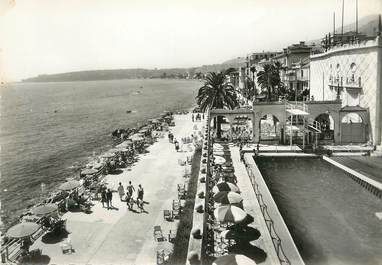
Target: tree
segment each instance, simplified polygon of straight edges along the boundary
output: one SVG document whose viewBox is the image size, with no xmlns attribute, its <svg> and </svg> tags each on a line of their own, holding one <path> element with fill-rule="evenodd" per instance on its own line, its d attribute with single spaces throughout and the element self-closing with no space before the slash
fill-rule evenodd
<svg viewBox="0 0 382 265">
<path fill-rule="evenodd" d="M 267 96 L 267 100 L 270 101 L 276 98 L 278 98 L 278 92 L 275 88 L 282 86 L 282 82 L 281 81 L 278 67 L 273 64 L 265 64 L 262 70 L 257 73 L 257 81 L 263 91 L 266 92 Z"/>
<path fill-rule="evenodd" d="M 236 93 L 234 88 L 232 84 L 228 82 L 227 77 L 232 72 L 231 68 L 225 71 L 216 73 L 217 72 L 212 72 L 208 73 L 205 79 L 204 85 L 200 88 L 196 97 L 196 101 L 200 108 L 203 112 L 209 109 L 219 108 L 220 109 L 226 108 L 233 109 L 238 106 L 238 101 Z M 220 138 L 221 136 L 221 115 L 217 119 L 217 137 Z"/>
</svg>

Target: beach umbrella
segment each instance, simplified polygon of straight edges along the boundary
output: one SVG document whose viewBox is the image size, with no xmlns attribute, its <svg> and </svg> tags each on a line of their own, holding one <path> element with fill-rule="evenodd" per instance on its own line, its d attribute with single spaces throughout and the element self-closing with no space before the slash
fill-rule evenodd
<svg viewBox="0 0 382 265">
<path fill-rule="evenodd" d="M 216 193 L 213 198 L 215 202 L 223 204 L 237 204 L 243 201 L 243 198 L 237 193 L 229 191 L 221 191 L 217 193 Z"/>
<path fill-rule="evenodd" d="M 24 222 L 17 224 L 9 229 L 6 234 L 7 234 L 8 237 L 17 238 L 21 238 L 29 236 L 33 234 L 38 230 L 40 226 L 38 224 L 31 222 Z"/>
<path fill-rule="evenodd" d="M 221 151 L 217 152 L 215 151 L 214 150 L 213 155 L 218 156 L 224 156 L 224 152 L 219 152 Z"/>
<path fill-rule="evenodd" d="M 229 229 L 225 230 L 220 233 L 221 236 L 226 239 L 230 239 L 246 241 L 252 241 L 258 239 L 261 235 L 261 233 L 256 229 L 252 227 L 245 226 L 245 227 L 238 228 L 234 229 Z"/>
<path fill-rule="evenodd" d="M 214 210 L 214 215 L 217 221 L 224 223 L 228 223 L 228 222 L 237 224 L 238 223 L 242 223 L 240 222 L 244 221 L 247 216 L 247 213 L 238 207 L 230 205 L 223 205 L 218 207 L 218 208 Z"/>
<path fill-rule="evenodd" d="M 215 148 L 223 148 L 223 146 L 222 145 L 218 143 L 214 143 L 213 146 Z"/>
<path fill-rule="evenodd" d="M 52 203 L 47 203 L 49 204 L 46 204 L 32 208 L 31 210 L 33 214 L 38 215 L 44 215 L 52 213 L 56 211 L 57 211 L 58 207 L 57 205 Z"/>
<path fill-rule="evenodd" d="M 256 265 L 256 262 L 253 260 L 244 255 L 230 254 L 222 256 L 221 256 L 217 258 L 217 259 L 213 261 L 212 265 Z"/>
<path fill-rule="evenodd" d="M 102 155 L 101 156 L 101 157 L 106 158 L 111 158 L 115 156 L 115 153 L 106 153 Z"/>
<path fill-rule="evenodd" d="M 140 141 L 144 140 L 143 136 L 140 134 L 135 134 L 130 137 L 129 138 L 133 141 Z"/>
<path fill-rule="evenodd" d="M 87 169 L 81 170 L 81 174 L 84 175 L 90 175 L 94 174 L 98 172 L 99 171 L 93 168 L 90 169 Z"/>
<path fill-rule="evenodd" d="M 60 185 L 59 188 L 61 190 L 68 191 L 78 187 L 81 185 L 79 181 L 75 180 L 72 180 L 68 181 Z"/>
<path fill-rule="evenodd" d="M 226 161 L 223 157 L 219 156 L 215 156 L 214 160 L 215 164 L 222 164 L 226 162 Z"/>
<path fill-rule="evenodd" d="M 217 184 L 212 189 L 214 193 L 218 193 L 220 191 L 230 191 L 238 193 L 240 191 L 238 187 L 234 184 L 229 182 L 221 182 Z"/>
</svg>

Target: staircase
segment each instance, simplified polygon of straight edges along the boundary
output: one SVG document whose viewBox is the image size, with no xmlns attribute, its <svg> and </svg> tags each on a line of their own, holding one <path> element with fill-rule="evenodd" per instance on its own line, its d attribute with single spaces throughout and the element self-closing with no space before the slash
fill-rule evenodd
<svg viewBox="0 0 382 265">
<path fill-rule="evenodd" d="M 320 123 L 311 118 L 310 117 L 307 121 L 306 125 L 306 129 L 307 129 L 313 132 L 317 133 L 321 133 L 321 127 Z"/>
</svg>

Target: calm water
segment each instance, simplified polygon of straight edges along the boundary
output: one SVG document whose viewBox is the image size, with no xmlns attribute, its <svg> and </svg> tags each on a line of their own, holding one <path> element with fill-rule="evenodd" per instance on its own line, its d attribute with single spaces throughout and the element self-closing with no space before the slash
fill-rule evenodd
<svg viewBox="0 0 382 265">
<path fill-rule="evenodd" d="M 112 146 L 113 142 L 111 132 L 118 128 L 126 128 L 141 125 L 149 118 L 153 118 L 165 110 L 173 111 L 190 108 L 193 104 L 197 89 L 201 86 L 198 81 L 175 80 L 154 80 L 123 80 L 49 83 L 26 83 L 10 84 L 1 88 L 1 129 L 0 133 L 1 151 L 1 198 L 3 215 L 16 216 L 25 207 L 35 202 L 40 195 L 40 186 L 43 181 L 49 191 L 58 185 L 57 183 L 76 173 L 79 165 L 84 164 L 94 153 L 99 154 Z M 133 110 L 128 115 L 126 110 Z"/>
<path fill-rule="evenodd" d="M 306 264 L 368 264 L 373 265 L 382 263 L 382 223 L 374 214 L 382 211 L 382 200 L 368 192 L 353 180 L 346 176 L 344 172 L 317 158 L 263 158 L 259 157 L 256 161 L 287 225 Z"/>
</svg>

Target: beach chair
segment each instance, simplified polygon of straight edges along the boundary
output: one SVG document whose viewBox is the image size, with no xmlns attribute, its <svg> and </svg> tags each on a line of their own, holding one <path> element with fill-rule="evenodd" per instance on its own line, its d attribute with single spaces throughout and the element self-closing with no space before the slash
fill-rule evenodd
<svg viewBox="0 0 382 265">
<path fill-rule="evenodd" d="M 168 236 L 168 242 L 173 243 L 174 243 L 176 236 L 176 231 L 174 231 L 170 230 Z"/>
<path fill-rule="evenodd" d="M 154 232 L 153 230 L 154 239 L 159 242 L 160 241 L 164 241 L 165 239 L 163 235 L 163 233 L 161 227 L 162 226 L 154 226 Z"/>
<path fill-rule="evenodd" d="M 70 254 L 74 252 L 71 242 L 71 241 L 70 237 L 68 237 L 65 242 L 61 244 L 62 253 L 65 254 Z"/>
<path fill-rule="evenodd" d="M 170 210 L 165 210 L 163 211 L 164 217 L 164 219 L 168 221 L 172 221 L 173 219 L 173 218 L 172 214 Z"/>
<path fill-rule="evenodd" d="M 165 253 L 165 251 L 164 250 L 161 250 L 157 251 L 157 265 L 167 264 L 170 259 L 170 255 L 169 253 Z"/>
<path fill-rule="evenodd" d="M 172 210 L 172 214 L 173 218 L 179 218 L 181 211 L 181 204 L 180 200 L 173 200 Z"/>
</svg>

